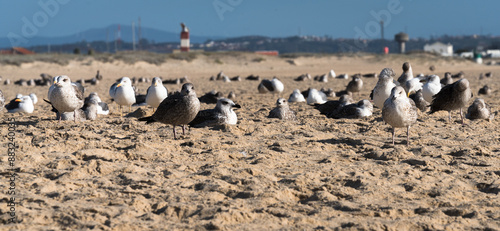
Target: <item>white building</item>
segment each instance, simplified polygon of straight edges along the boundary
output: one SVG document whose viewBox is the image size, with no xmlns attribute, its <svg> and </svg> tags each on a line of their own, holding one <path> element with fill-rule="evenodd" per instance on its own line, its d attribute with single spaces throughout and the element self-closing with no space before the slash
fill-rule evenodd
<svg viewBox="0 0 500 231">
<path fill-rule="evenodd" d="M 451 43 L 445 44 L 440 42 L 436 42 L 432 44 L 428 44 L 424 45 L 424 51 L 428 52 L 432 52 L 440 54 L 443 56 L 452 56 L 453 54 L 453 45 L 449 44 Z"/>
</svg>

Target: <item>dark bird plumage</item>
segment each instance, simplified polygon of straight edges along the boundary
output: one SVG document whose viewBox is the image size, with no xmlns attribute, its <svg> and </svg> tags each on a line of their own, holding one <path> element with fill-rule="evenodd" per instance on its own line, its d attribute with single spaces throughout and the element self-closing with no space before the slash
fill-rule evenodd
<svg viewBox="0 0 500 231">
<path fill-rule="evenodd" d="M 183 134 L 185 134 L 185 125 L 189 124 L 196 116 L 199 111 L 200 107 L 200 103 L 196 95 L 193 84 L 187 83 L 182 86 L 181 92 L 177 92 L 163 100 L 157 109 L 157 110 L 152 116 L 140 118 L 139 121 L 146 121 L 146 124 L 157 122 L 173 125 L 174 140 L 176 138 L 176 134 L 175 127 L 182 125 L 183 130 Z"/>
<path fill-rule="evenodd" d="M 460 110 L 462 124 L 464 123 L 462 109 L 467 106 L 469 101 L 473 95 L 469 86 L 469 81 L 466 79 L 460 79 L 452 84 L 444 86 L 439 93 L 433 96 L 433 100 L 431 104 L 431 108 L 430 113 L 443 110 L 449 112 L 449 119 L 451 122 L 451 110 Z"/>
<path fill-rule="evenodd" d="M 428 108 L 430 104 L 429 102 L 425 101 L 424 96 L 423 98 L 422 90 L 419 90 L 415 93 L 410 95 L 409 98 L 413 100 L 416 106 L 420 111 L 425 112 Z"/>
<path fill-rule="evenodd" d="M 484 99 L 478 98 L 474 100 L 473 104 L 469 107 L 467 111 L 466 118 L 471 119 L 469 120 L 481 119 L 485 119 L 491 122 L 495 116 L 491 113 L 491 109 L 489 105 L 485 103 Z"/>
<path fill-rule="evenodd" d="M 197 127 L 211 126 L 227 124 L 237 124 L 237 117 L 232 108 L 241 108 L 241 105 L 235 104 L 232 100 L 225 98 L 220 98 L 217 103 L 216 107 L 212 109 L 208 109 L 199 111 L 195 118 L 189 124 L 190 126 Z"/>
</svg>

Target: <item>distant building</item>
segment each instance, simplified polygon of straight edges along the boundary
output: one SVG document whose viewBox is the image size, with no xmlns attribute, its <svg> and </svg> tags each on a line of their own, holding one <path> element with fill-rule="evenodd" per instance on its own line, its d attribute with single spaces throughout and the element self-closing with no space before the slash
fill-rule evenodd
<svg viewBox="0 0 500 231">
<path fill-rule="evenodd" d="M 443 56 L 452 56 L 453 54 L 453 45 L 449 44 L 451 43 L 445 44 L 440 42 L 436 42 L 432 44 L 428 44 L 424 45 L 424 51 L 429 52 L 437 53 Z"/>
<path fill-rule="evenodd" d="M 486 56 L 488 57 L 495 58 L 499 58 L 500 56 L 500 50 L 496 49 L 494 50 L 486 50 Z"/>
<path fill-rule="evenodd" d="M 35 52 L 31 51 L 21 47 L 12 47 L 11 49 L 5 50 L 0 50 L 0 54 L 20 54 L 22 55 L 35 54 Z"/>
</svg>

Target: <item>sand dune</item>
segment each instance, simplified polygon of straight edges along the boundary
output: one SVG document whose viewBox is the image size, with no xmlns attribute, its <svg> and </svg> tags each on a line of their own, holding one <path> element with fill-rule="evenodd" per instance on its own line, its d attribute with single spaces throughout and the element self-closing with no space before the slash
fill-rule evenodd
<svg viewBox="0 0 500 231">
<path fill-rule="evenodd" d="M 406 135 L 402 128 L 397 130 L 395 148 L 391 142 L 390 126 L 381 121 L 381 109 L 375 108 L 373 116 L 363 119 L 329 119 L 304 103 L 291 103 L 289 107 L 297 112 L 298 121 L 283 121 L 266 118 L 278 96 L 257 93 L 258 81 L 243 80 L 250 73 L 265 78 L 279 77 L 285 86 L 285 98 L 295 89 L 305 90 L 310 87 L 343 90 L 349 80 L 331 79 L 328 83 L 292 81 L 301 74 L 325 74 L 332 68 L 337 74 L 378 73 L 385 67 L 392 67 L 399 77 L 402 62 L 409 61 L 415 74 L 430 74 L 429 65 L 435 65 L 435 74 L 443 77 L 445 72 L 464 71 L 476 98 L 478 89 L 487 83 L 493 90 L 492 95 L 482 96 L 496 114 L 500 107 L 499 88 L 500 66 L 479 65 L 465 60 L 443 59 L 426 55 L 382 55 L 321 56 L 280 58 L 241 53 L 201 55 L 190 61 L 170 59 L 159 65 L 142 62 L 128 64 L 122 61 L 103 62 L 87 58 L 62 65 L 37 61 L 17 66 L 2 64 L 0 74 L 6 80 L 37 78 L 42 72 L 54 75 L 66 74 L 73 80 L 92 78 L 98 69 L 105 78 L 98 86 L 86 85 L 86 95 L 96 91 L 111 107 L 111 115 L 101 116 L 95 121 L 57 123 L 49 105 L 43 102 L 37 103 L 34 114 L 24 115 L 2 113 L 2 135 L 8 134 L 8 118 L 15 118 L 17 125 L 15 139 L 18 144 L 16 166 L 20 170 L 16 183 L 17 215 L 21 223 L 4 225 L 5 229 L 18 230 L 49 229 L 83 229 L 128 230 L 136 229 L 165 230 L 220 229 L 224 230 L 315 229 L 430 230 L 500 230 L 500 150 L 499 121 L 466 121 L 467 125 L 462 127 L 457 112 L 453 113 L 453 123 L 448 123 L 447 112 L 439 112 L 431 115 L 419 112 L 417 124 L 412 127 L 410 147 L 406 148 Z M 195 85 L 198 96 L 215 89 L 226 94 L 233 90 L 237 97 L 234 101 L 243 107 L 235 111 L 240 119 L 237 125 L 211 128 L 193 128 L 178 140 L 174 140 L 171 127 L 160 124 L 147 125 L 132 118 L 120 118 L 107 92 L 110 85 L 122 76 L 172 79 L 187 76 Z M 46 98 L 48 87 L 26 87 L 1 85 L 1 89 L 8 101 L 18 94 L 36 93 L 40 99 Z M 8 179 L 0 185 L 2 224 L 8 223 Z M 362 78 L 365 84 L 360 96 L 354 95 L 354 100 L 367 99 L 376 82 L 376 78 Z M 230 77 L 241 75 L 242 82 L 209 81 L 210 77 L 222 70 Z M 2 175 L 7 176 L 7 139 L 0 146 Z M 149 83 L 137 83 L 138 92 L 145 93 Z M 480 80 L 478 74 L 492 71 L 494 77 Z M 180 85 L 166 85 L 169 92 L 180 89 Z M 215 105 L 202 104 L 203 110 Z"/>
</svg>

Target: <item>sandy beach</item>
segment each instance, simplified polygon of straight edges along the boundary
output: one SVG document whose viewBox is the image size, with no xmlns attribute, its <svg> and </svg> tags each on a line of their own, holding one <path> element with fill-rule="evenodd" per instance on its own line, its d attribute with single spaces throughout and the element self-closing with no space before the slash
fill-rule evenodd
<svg viewBox="0 0 500 231">
<path fill-rule="evenodd" d="M 62 64 L 39 61 L 18 64 L 0 64 L 1 88 L 8 102 L 18 94 L 37 93 L 39 100 L 32 114 L 12 114 L 2 111 L 0 131 L 4 139 L 0 145 L 2 178 L 0 194 L 3 202 L 0 206 L 2 230 L 83 230 L 92 229 L 117 230 L 301 230 L 500 230 L 500 127 L 498 114 L 494 121 L 468 120 L 462 127 L 458 112 L 453 112 L 451 124 L 445 111 L 435 113 L 419 112 L 417 123 L 411 129 L 410 146 L 406 148 L 406 129 L 396 129 L 396 146 L 391 143 L 391 127 L 383 122 L 380 108 L 374 108 L 373 116 L 362 119 L 329 119 L 305 103 L 290 103 L 290 108 L 297 112 L 298 121 L 283 121 L 266 117 L 277 101 L 278 95 L 257 93 L 258 81 L 244 80 L 250 73 L 265 78 L 277 77 L 286 85 L 282 96 L 287 99 L 294 89 L 331 88 L 336 91 L 344 90 L 349 80 L 331 79 L 326 83 L 311 81 L 298 82 L 293 79 L 302 74 L 325 74 L 332 69 L 338 74 L 378 73 L 385 67 L 394 68 L 397 78 L 402 72 L 401 65 L 407 61 L 411 63 L 414 74 L 436 74 L 443 78 L 445 72 L 457 73 L 463 70 L 475 97 L 483 98 L 495 114 L 500 108 L 500 65 L 482 65 L 463 59 L 445 58 L 423 54 L 395 55 L 313 55 L 282 57 L 265 56 L 249 53 L 202 53 L 189 60 L 168 58 L 163 63 L 111 61 L 107 62 L 88 56 L 72 59 Z M 226 95 L 232 90 L 236 95 L 238 124 L 231 126 L 194 128 L 174 141 L 171 126 L 158 123 L 146 125 L 135 118 L 120 117 L 118 107 L 108 94 L 109 87 L 121 76 L 172 79 L 188 76 L 199 96 L 216 89 Z M 98 85 L 86 84 L 85 96 L 94 91 L 111 106 L 111 114 L 93 121 L 57 123 L 49 104 L 43 102 L 49 87 L 34 86 L 2 85 L 5 79 L 12 80 L 39 78 L 40 73 L 69 76 L 72 81 L 94 78 L 97 69 L 104 76 Z M 15 120 L 16 159 L 13 166 L 18 172 L 15 181 L 15 209 L 18 223 L 9 223 L 9 188 L 8 131 L 10 120 Z M 363 78 L 364 86 L 360 94 L 354 94 L 354 100 L 368 99 L 377 78 Z M 240 76 L 242 81 L 223 82 L 208 80 L 221 71 L 231 77 Z M 492 94 L 478 96 L 478 90 L 486 84 L 493 89 Z M 145 94 L 150 83 L 136 83 L 139 93 Z M 179 90 L 181 85 L 165 85 L 169 92 Z M 480 73 L 492 72 L 492 78 L 479 79 Z M 201 104 L 202 109 L 214 108 L 214 104 Z M 148 114 L 152 114 L 152 108 L 144 107 Z M 435 66 L 435 71 L 428 70 L 431 65 Z"/>
</svg>

